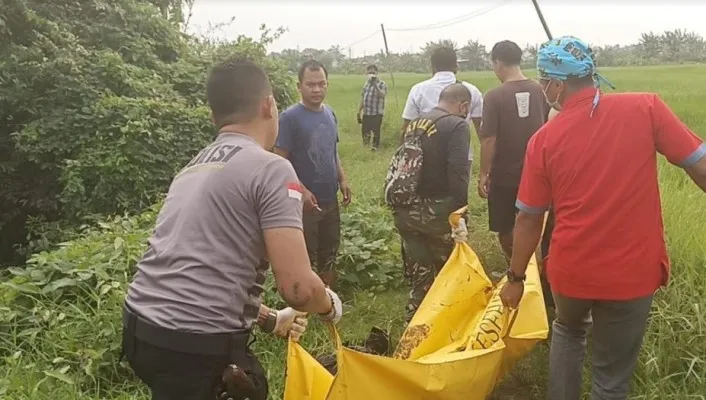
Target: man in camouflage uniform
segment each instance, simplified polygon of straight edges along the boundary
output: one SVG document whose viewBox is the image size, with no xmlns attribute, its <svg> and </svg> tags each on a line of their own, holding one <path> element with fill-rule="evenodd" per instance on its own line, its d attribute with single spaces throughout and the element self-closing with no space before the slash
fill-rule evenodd
<svg viewBox="0 0 706 400">
<path fill-rule="evenodd" d="M 421 303 L 439 271 L 443 267 L 454 247 L 454 239 L 466 240 L 465 221 L 459 231 L 452 234 L 448 221 L 449 214 L 467 205 L 470 165 L 469 157 L 470 135 L 469 124 L 465 121 L 471 101 L 471 93 L 463 84 L 457 83 L 448 86 L 441 92 L 438 105 L 409 124 L 408 133 L 421 126 L 428 127 L 421 143 L 423 159 L 417 190 L 420 203 L 409 206 L 398 206 L 393 209 L 395 224 L 402 239 L 405 257 L 405 277 L 411 286 L 406 318 L 408 323 Z"/>
</svg>

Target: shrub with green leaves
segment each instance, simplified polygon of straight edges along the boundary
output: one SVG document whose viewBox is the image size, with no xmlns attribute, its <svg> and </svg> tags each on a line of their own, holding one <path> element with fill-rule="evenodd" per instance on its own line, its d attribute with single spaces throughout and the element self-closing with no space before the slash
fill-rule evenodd
<svg viewBox="0 0 706 400">
<path fill-rule="evenodd" d="M 337 267 L 340 273 L 340 280 L 343 285 L 378 292 L 398 287 L 402 281 L 402 270 L 399 246 L 399 238 L 395 229 L 391 214 L 381 204 L 362 204 L 352 206 L 341 215 L 342 225 L 342 241 L 337 263 Z"/>
<path fill-rule="evenodd" d="M 260 42 L 243 36 L 232 42 L 209 41 L 188 36 L 180 31 L 179 23 L 166 18 L 163 14 L 172 15 L 179 2 L 135 0 L 44 1 L 36 0 L 7 0 L 0 9 L 0 33 L 4 39 L 0 45 L 3 55 L 0 70 L 0 175 L 0 262 L 22 261 L 22 257 L 13 257 L 16 244 L 26 244 L 28 233 L 33 246 L 47 243 L 36 239 L 35 231 L 27 231 L 27 221 L 42 232 L 41 223 L 59 223 L 63 227 L 74 228 L 92 214 L 137 213 L 156 202 L 159 195 L 165 192 L 174 173 L 215 136 L 206 104 L 205 83 L 208 69 L 216 62 L 234 57 L 250 59 L 262 65 L 273 83 L 280 109 L 294 102 L 296 93 L 293 79 L 282 63 L 267 56 L 266 46 L 273 39 L 265 28 Z M 30 247 L 20 255 L 27 255 L 37 249 Z M 60 237 L 60 230 L 54 230 L 53 239 Z"/>
</svg>

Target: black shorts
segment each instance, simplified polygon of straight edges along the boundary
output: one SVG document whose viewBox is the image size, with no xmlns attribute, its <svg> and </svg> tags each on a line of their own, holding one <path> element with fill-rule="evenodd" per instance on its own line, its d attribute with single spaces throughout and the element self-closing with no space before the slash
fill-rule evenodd
<svg viewBox="0 0 706 400">
<path fill-rule="evenodd" d="M 489 187 L 488 200 L 488 205 L 489 227 L 491 231 L 501 234 L 507 234 L 513 231 L 516 215 L 518 211 L 515 206 L 519 188 L 510 186 L 498 186 Z"/>
</svg>

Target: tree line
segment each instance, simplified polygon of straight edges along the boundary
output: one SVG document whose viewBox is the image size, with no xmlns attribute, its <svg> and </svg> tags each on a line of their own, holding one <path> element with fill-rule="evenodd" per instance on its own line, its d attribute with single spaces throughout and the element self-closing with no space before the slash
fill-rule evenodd
<svg viewBox="0 0 706 400">
<path fill-rule="evenodd" d="M 361 73 L 367 64 L 375 63 L 382 69 L 398 72 L 425 73 L 429 71 L 429 57 L 434 48 L 441 46 L 455 48 L 459 57 L 460 70 L 473 71 L 487 70 L 491 68 L 489 57 L 490 49 L 476 40 L 470 40 L 461 45 L 450 39 L 427 42 L 417 53 L 407 52 L 390 54 L 388 58 L 383 51 L 361 57 L 346 57 L 346 50 L 340 46 L 333 46 L 328 49 L 306 48 L 302 50 L 290 49 L 270 53 L 271 57 L 278 59 L 285 63 L 290 71 L 296 71 L 300 63 L 309 58 L 314 58 L 328 67 L 332 73 L 351 74 Z M 706 61 L 706 42 L 702 36 L 693 32 L 678 29 L 671 31 L 666 31 L 660 34 L 651 32 L 641 34 L 638 43 L 627 45 L 594 46 L 598 66 L 635 66 L 665 64 L 698 63 Z M 523 67 L 534 68 L 539 44 L 524 44 Z"/>
</svg>

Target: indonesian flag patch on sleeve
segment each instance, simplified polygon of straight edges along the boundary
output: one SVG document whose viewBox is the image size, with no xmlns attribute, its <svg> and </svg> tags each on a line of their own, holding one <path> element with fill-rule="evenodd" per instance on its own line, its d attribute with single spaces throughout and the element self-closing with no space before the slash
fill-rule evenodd
<svg viewBox="0 0 706 400">
<path fill-rule="evenodd" d="M 303 200 L 302 199 L 302 195 L 303 191 L 301 185 L 298 183 L 288 183 L 287 186 L 287 190 L 288 196 L 289 198 L 293 198 L 299 201 Z"/>
</svg>

